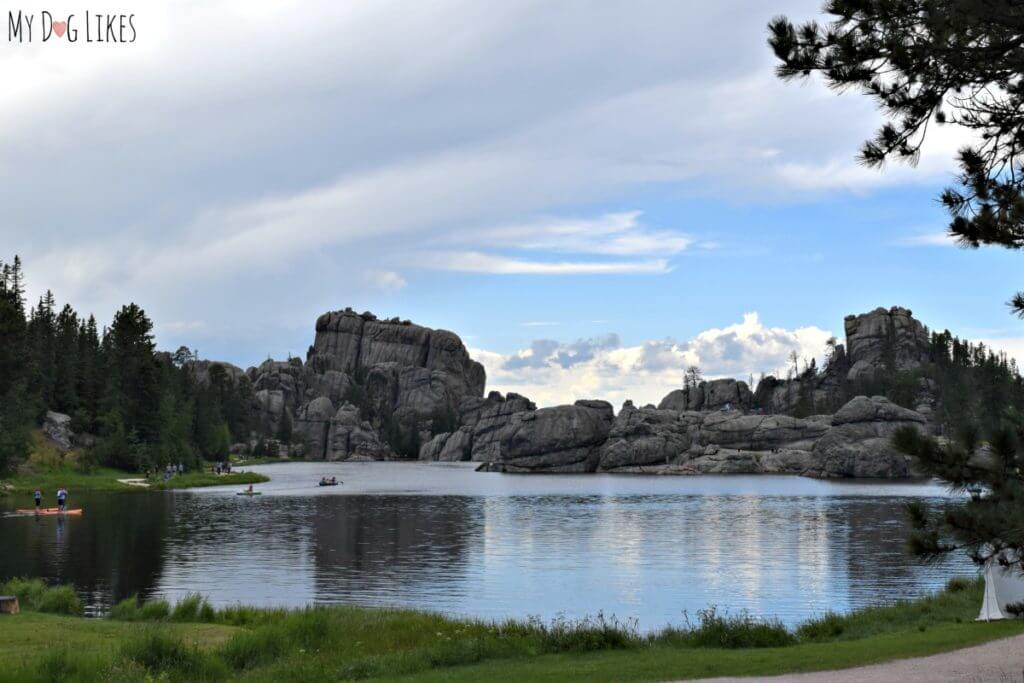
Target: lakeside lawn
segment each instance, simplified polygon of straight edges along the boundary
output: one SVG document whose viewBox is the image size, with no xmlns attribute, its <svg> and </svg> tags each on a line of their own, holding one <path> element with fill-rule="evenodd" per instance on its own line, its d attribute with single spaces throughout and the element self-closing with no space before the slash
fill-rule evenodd
<svg viewBox="0 0 1024 683">
<path fill-rule="evenodd" d="M 173 477 L 165 482 L 162 475 L 149 479 L 150 487 L 130 486 L 118 480 L 144 478 L 143 474 L 99 466 L 83 467 L 81 461 L 81 452 L 74 450 L 63 454 L 38 431 L 33 434 L 33 450 L 27 461 L 19 467 L 17 472 L 0 480 L 0 495 L 10 494 L 29 497 L 38 488 L 45 493 L 44 504 L 53 506 L 57 489 L 62 486 L 67 487 L 72 496 L 80 492 L 122 492 L 127 491 L 179 489 L 229 485 L 246 485 L 269 481 L 269 477 L 252 472 L 235 472 L 219 475 L 209 470 L 187 472 Z"/>
<path fill-rule="evenodd" d="M 654 681 L 726 675 L 759 675 L 827 670 L 933 654 L 1024 633 L 1024 621 L 974 623 L 984 586 L 980 580 L 954 580 L 945 590 L 922 599 L 860 610 L 845 616 L 827 615 L 790 630 L 775 622 L 703 611 L 694 625 L 643 635 L 616 620 L 479 622 L 408 610 L 337 607 L 289 611 L 240 607 L 215 609 L 199 596 L 192 596 L 173 606 L 161 600 L 141 604 L 132 598 L 115 606 L 106 620 L 77 617 L 66 588 L 45 588 L 39 581 L 24 580 L 0 589 L 25 595 L 25 604 L 40 609 L 72 612 L 68 616 L 27 611 L 20 615 L 0 617 L 0 660 L 12 665 L 0 668 L 0 681 L 93 680 L 181 680 L 304 681 L 367 680 L 410 681 Z M 61 599 L 48 599 L 50 591 L 64 591 Z"/>
<path fill-rule="evenodd" d="M 226 474 L 217 474 L 207 470 L 200 472 L 187 472 L 172 477 L 165 482 L 161 476 L 150 479 L 151 488 L 160 490 L 169 489 L 180 489 L 230 485 L 242 485 L 262 483 L 271 480 L 268 476 L 253 472 L 233 472 Z"/>
</svg>

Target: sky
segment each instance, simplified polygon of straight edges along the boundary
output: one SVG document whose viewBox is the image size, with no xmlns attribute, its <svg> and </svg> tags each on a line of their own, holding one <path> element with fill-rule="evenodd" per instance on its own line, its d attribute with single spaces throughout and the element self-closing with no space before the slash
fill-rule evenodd
<svg viewBox="0 0 1024 683">
<path fill-rule="evenodd" d="M 458 0 L 353 2 L 204 0 L 113 4 L 26 1 L 13 8 L 29 14 L 46 10 L 83 32 L 84 13 L 133 13 L 134 43 L 102 43 L 0 40 L 0 203 L 0 259 L 22 256 L 32 298 L 47 290 L 104 323 L 123 304 L 136 301 L 151 316 L 160 348 L 192 347 L 205 357 L 249 367 L 269 357 L 305 356 L 320 312 L 348 307 L 455 331 L 488 370 L 488 390 L 518 391 L 544 406 L 584 398 L 651 403 L 680 385 L 685 366 L 697 363 L 707 377 L 750 377 L 784 368 L 788 354 L 820 358 L 828 336 L 842 336 L 844 315 L 901 304 L 927 325 L 995 345 L 1024 360 L 1024 325 L 1009 315 L 1005 302 L 1021 285 L 1019 255 L 995 249 L 963 251 L 943 236 L 948 219 L 935 199 L 954 174 L 953 154 L 967 140 L 948 126 L 934 131 L 917 166 L 860 167 L 854 156 L 883 119 L 865 95 L 832 92 L 818 81 L 778 82 L 764 28 L 771 17 L 816 18 L 820 0 L 622 1 Z"/>
</svg>

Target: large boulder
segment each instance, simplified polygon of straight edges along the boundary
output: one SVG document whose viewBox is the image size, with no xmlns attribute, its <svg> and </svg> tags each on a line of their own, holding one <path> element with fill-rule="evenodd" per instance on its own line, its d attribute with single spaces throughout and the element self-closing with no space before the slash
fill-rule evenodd
<svg viewBox="0 0 1024 683">
<path fill-rule="evenodd" d="M 891 439 L 899 427 L 908 426 L 925 430 L 927 421 L 923 415 L 899 406 L 880 396 L 871 397 L 857 396 L 836 412 L 832 419 L 833 426 L 814 444 L 813 452 L 817 461 L 817 476 L 827 477 L 903 478 L 913 475 L 911 459 L 894 448 Z"/>
<path fill-rule="evenodd" d="M 503 429 L 510 424 L 514 415 L 536 411 L 536 405 L 526 397 L 510 392 L 505 398 L 498 392 L 492 392 L 480 403 L 478 399 L 466 402 L 462 406 L 461 419 L 463 424 L 472 429 L 471 448 L 471 460 L 475 462 L 497 462 L 501 460 L 500 437 Z"/>
<path fill-rule="evenodd" d="M 690 448 L 699 418 L 692 413 L 683 414 L 674 410 L 650 407 L 636 408 L 628 400 L 614 421 L 607 440 L 599 450 L 598 471 L 637 471 L 638 467 L 670 464 Z"/>
<path fill-rule="evenodd" d="M 599 462 L 599 448 L 607 438 L 613 421 L 612 405 L 604 401 L 578 401 L 572 405 L 565 405 L 514 414 L 509 424 L 502 428 L 498 437 L 501 469 L 507 472 L 591 472 L 596 470 Z"/>
</svg>

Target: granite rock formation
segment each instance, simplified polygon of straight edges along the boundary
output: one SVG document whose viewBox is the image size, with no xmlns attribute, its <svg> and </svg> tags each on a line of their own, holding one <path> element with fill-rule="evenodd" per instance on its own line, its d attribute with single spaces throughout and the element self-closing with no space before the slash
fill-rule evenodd
<svg viewBox="0 0 1024 683">
<path fill-rule="evenodd" d="M 742 380 L 714 379 L 668 393 L 657 406 L 636 407 L 628 400 L 617 415 L 604 400 L 541 408 L 519 394 L 484 393 L 486 375 L 455 334 L 346 309 L 321 315 L 306 359 L 269 360 L 244 372 L 225 363 L 222 371 L 203 361 L 194 361 L 193 374 L 198 382 L 209 382 L 212 371 L 252 383 L 254 403 L 265 433 L 278 429 L 287 415 L 309 458 L 327 460 L 377 460 L 418 458 L 423 461 L 476 462 L 484 469 L 514 473 L 649 472 L 683 474 L 714 473 L 780 473 L 819 477 L 904 477 L 913 475 L 912 463 L 891 447 L 891 435 L 902 425 L 928 430 L 933 388 L 922 379 L 919 411 L 902 408 L 881 397 L 849 396 L 850 388 L 864 386 L 880 370 L 908 370 L 928 361 L 928 331 L 904 308 L 881 309 L 845 319 L 846 345 L 835 344 L 825 371 L 785 379 L 763 378 L 754 393 Z"/>
<path fill-rule="evenodd" d="M 414 447 L 445 427 L 459 427 L 459 409 L 467 399 L 482 400 L 486 374 L 482 365 L 472 360 L 460 339 L 451 332 L 423 327 L 396 318 L 384 321 L 368 313 L 358 314 L 350 309 L 323 314 L 317 321 L 315 338 L 304 363 L 299 357 L 281 361 L 269 360 L 245 372 L 252 383 L 258 415 L 265 432 L 276 431 L 287 413 L 296 435 L 308 445 L 308 458 L 329 460 L 354 459 L 391 459 L 410 456 L 396 451 L 399 446 Z"/>
</svg>

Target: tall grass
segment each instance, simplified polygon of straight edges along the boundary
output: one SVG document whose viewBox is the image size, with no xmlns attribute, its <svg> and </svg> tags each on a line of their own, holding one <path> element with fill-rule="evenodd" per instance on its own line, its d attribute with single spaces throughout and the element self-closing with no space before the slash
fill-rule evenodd
<svg viewBox="0 0 1024 683">
<path fill-rule="evenodd" d="M 916 629 L 924 630 L 931 626 L 943 623 L 960 623 L 974 618 L 979 609 L 984 588 L 984 578 L 967 579 L 959 577 L 948 582 L 945 590 L 911 600 L 901 600 L 885 605 L 862 608 L 847 614 L 828 612 L 818 617 L 804 622 L 796 630 L 796 634 L 802 642 L 821 642 L 861 638 L 885 632 Z"/>
<path fill-rule="evenodd" d="M 733 615 L 718 612 L 715 607 L 697 611 L 697 622 L 692 624 L 688 615 L 684 613 L 686 625 L 682 627 L 667 627 L 649 638 L 653 643 L 687 647 L 720 648 L 732 649 L 741 648 L 781 647 L 796 644 L 798 638 L 777 619 L 758 619 L 746 612 Z"/>
<path fill-rule="evenodd" d="M 194 645 L 186 644 L 182 639 L 164 631 L 151 628 L 124 643 L 121 648 L 120 654 L 125 660 L 137 664 L 152 673 L 172 672 L 182 676 L 189 680 L 224 680 L 227 676 L 227 669 L 218 658 L 202 651 Z"/>
<path fill-rule="evenodd" d="M 670 649 L 718 650 L 748 648 L 781 648 L 807 642 L 832 642 L 882 633 L 914 631 L 972 618 L 982 595 L 981 581 L 955 581 L 943 591 L 921 599 L 859 610 L 847 615 L 825 614 L 790 631 L 777 620 L 759 620 L 744 612 L 733 615 L 712 608 L 698 612 L 694 621 L 646 635 L 638 631 L 637 623 L 602 615 L 580 619 L 486 621 L 454 619 L 437 614 L 409 610 L 344 607 L 312 607 L 298 610 L 266 609 L 238 606 L 215 609 L 205 598 L 192 593 L 173 605 L 162 599 L 140 603 L 135 595 L 111 608 L 110 619 L 151 623 L 124 636 L 119 646 L 93 661 L 61 650 L 37 659 L 19 680 L 130 680 L 213 681 L 236 677 L 257 681 L 299 680 L 328 681 L 400 676 L 461 665 L 550 654 L 621 650 L 655 654 Z M 225 640 L 206 641 L 202 646 L 180 639 L 186 621 L 235 626 L 237 630 Z M 12 586 L 37 603 L 49 591 L 41 582 L 18 580 Z"/>
<path fill-rule="evenodd" d="M 21 608 L 27 610 L 70 615 L 79 615 L 83 612 L 81 601 L 71 585 L 65 585 L 49 587 L 41 579 L 13 578 L 0 586 L 0 593 L 17 596 Z"/>
</svg>

